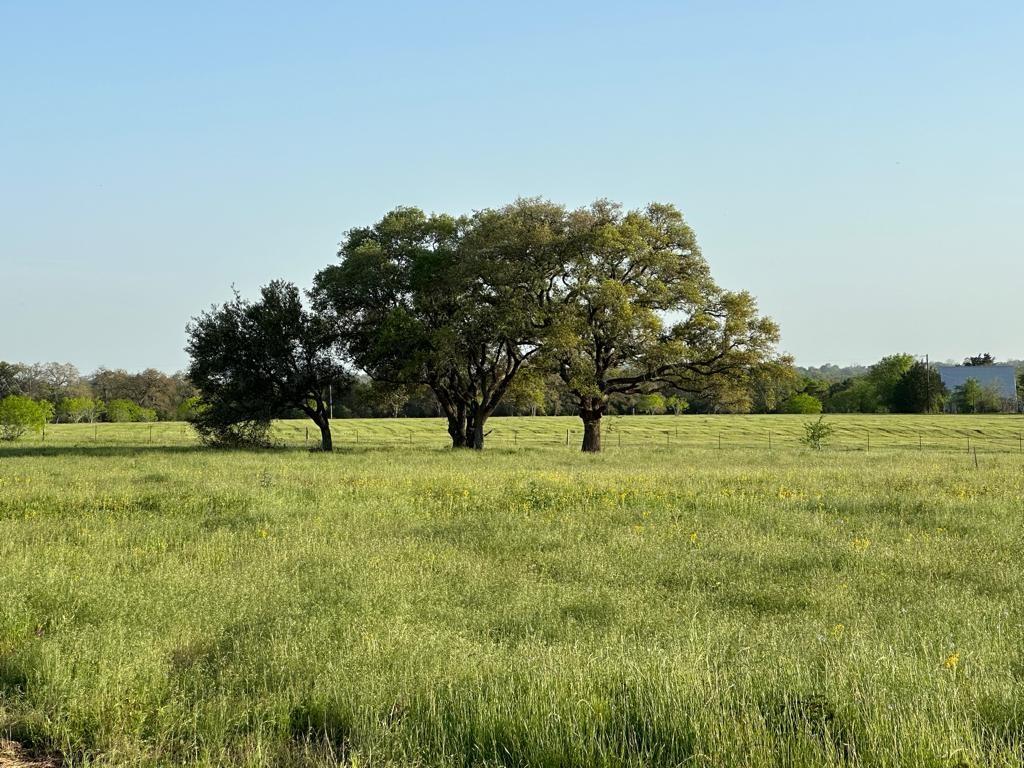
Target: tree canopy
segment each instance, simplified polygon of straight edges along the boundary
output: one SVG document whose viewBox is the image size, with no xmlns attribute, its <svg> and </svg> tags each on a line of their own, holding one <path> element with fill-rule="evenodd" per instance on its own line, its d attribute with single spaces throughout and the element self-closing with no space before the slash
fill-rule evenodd
<svg viewBox="0 0 1024 768">
<path fill-rule="evenodd" d="M 570 214 L 565 267 L 547 293 L 552 325 L 545 354 L 576 400 L 584 426 L 583 451 L 601 450 L 600 421 L 614 395 L 648 394 L 666 388 L 698 395 L 736 383 L 773 355 L 779 329 L 771 320 L 759 316 L 753 296 L 726 291 L 715 284 L 692 231 L 672 205 L 653 204 L 641 211 L 624 212 L 618 204 L 602 201 Z"/>
<path fill-rule="evenodd" d="M 315 422 L 321 433 L 321 450 L 330 451 L 333 447 L 327 403 L 327 387 L 347 381 L 347 375 L 340 362 L 336 324 L 304 308 L 297 286 L 277 280 L 261 289 L 259 301 L 249 302 L 239 296 L 194 318 L 188 327 L 189 378 L 202 392 L 202 405 L 193 420 L 203 439 L 213 442 L 234 442 L 241 436 L 259 436 L 272 419 L 285 417 L 299 410 Z"/>
<path fill-rule="evenodd" d="M 500 403 L 525 362 L 538 352 L 546 326 L 542 296 L 558 272 L 560 242 L 556 231 L 565 222 L 561 207 L 535 200 L 521 200 L 502 209 L 481 211 L 469 217 L 429 215 L 416 208 L 397 208 L 372 227 L 350 230 L 338 251 L 340 262 L 317 273 L 313 294 L 318 309 L 334 318 L 353 365 L 379 382 L 429 386 L 444 412 L 453 446 L 483 448 L 486 421 Z"/>
</svg>

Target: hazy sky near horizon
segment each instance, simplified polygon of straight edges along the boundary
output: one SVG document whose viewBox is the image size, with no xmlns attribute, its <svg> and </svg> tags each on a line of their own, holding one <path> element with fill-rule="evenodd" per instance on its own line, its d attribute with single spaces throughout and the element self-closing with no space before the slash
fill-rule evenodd
<svg viewBox="0 0 1024 768">
<path fill-rule="evenodd" d="M 0 360 L 70 361 L 86 371 L 99 367 L 183 369 L 184 326 L 190 316 L 229 297 L 232 283 L 247 295 L 278 276 L 308 287 L 313 273 L 333 260 L 341 235 L 401 204 L 460 213 L 536 194 L 574 206 L 607 196 L 634 208 L 652 200 L 674 202 L 684 211 L 720 284 L 750 290 L 782 327 L 783 347 L 804 365 L 866 363 L 897 351 L 957 359 L 978 351 L 1024 359 L 1024 45 L 1024 4 L 1017 2 L 795 2 L 241 3 L 32 3 L 0 2 Z"/>
</svg>

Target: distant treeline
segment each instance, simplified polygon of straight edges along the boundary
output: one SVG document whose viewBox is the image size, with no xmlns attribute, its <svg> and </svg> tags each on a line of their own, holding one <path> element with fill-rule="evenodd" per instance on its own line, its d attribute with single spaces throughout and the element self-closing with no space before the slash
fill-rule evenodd
<svg viewBox="0 0 1024 768">
<path fill-rule="evenodd" d="M 918 413 L 937 412 L 951 405 L 955 411 L 967 413 L 998 412 L 1005 409 L 1005 398 L 998 390 L 980 383 L 980 379 L 970 379 L 952 392 L 947 389 L 934 368 L 908 354 L 895 354 L 883 358 L 872 366 L 839 367 L 832 365 L 794 369 L 799 379 L 798 391 L 789 397 L 791 405 L 798 398 L 809 407 L 818 407 L 825 413 Z M 987 352 L 964 359 L 961 365 L 969 367 L 993 365 L 999 362 Z M 1016 366 L 1018 399 L 1024 401 L 1024 361 L 1009 360 L 1002 363 Z"/>
<path fill-rule="evenodd" d="M 152 368 L 136 373 L 102 368 L 85 376 L 72 364 L 56 362 L 29 364 L 0 361 L 0 399 L 13 395 L 27 398 L 50 406 L 46 411 L 54 422 L 91 422 L 172 421 L 189 419 L 197 400 L 197 392 L 181 372 L 170 375 Z"/>
<path fill-rule="evenodd" d="M 941 409 L 950 398 L 972 397 L 957 410 L 980 412 L 1000 410 L 997 400 L 983 392 L 947 392 L 935 374 L 910 355 L 890 355 L 870 366 L 840 366 L 801 367 L 782 362 L 769 363 L 754 369 L 746 379 L 729 387 L 712 388 L 700 394 L 677 392 L 614 396 L 609 403 L 609 411 L 616 414 L 801 413 L 848 413 L 933 412 Z M 13 363 L 0 361 L 0 399 L 16 394 L 49 404 L 54 422 L 188 421 L 197 406 L 199 393 L 182 372 L 168 374 L 151 368 L 137 373 L 103 368 L 83 376 L 72 363 Z M 356 376 L 327 393 L 333 418 L 438 417 L 444 413 L 428 387 L 400 387 L 375 383 L 365 376 Z M 514 382 L 495 415 L 577 415 L 574 400 L 559 377 L 536 375 L 529 370 Z M 1024 401 L 1024 361 L 1006 361 L 1018 367 L 1018 394 Z M 966 365 L 996 362 L 989 356 L 982 355 L 965 360 Z M 913 397 L 915 376 L 922 385 L 923 397 Z M 935 391 L 929 400 L 929 375 Z M 298 409 L 292 416 L 304 417 Z"/>
</svg>

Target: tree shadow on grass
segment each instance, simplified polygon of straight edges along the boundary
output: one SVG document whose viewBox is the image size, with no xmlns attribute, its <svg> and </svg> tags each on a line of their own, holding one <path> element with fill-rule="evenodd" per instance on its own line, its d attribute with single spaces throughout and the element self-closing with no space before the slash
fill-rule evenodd
<svg viewBox="0 0 1024 768">
<path fill-rule="evenodd" d="M 0 447 L 0 461 L 10 458 L 59 457 L 90 457 L 109 458 L 166 455 L 187 455 L 206 452 L 213 453 L 220 452 L 200 445 L 174 446 L 133 446 L 87 445 L 74 444 L 76 445 L 41 445 Z"/>
<path fill-rule="evenodd" d="M 421 444 L 412 446 L 402 443 L 389 444 L 376 444 L 335 446 L 332 453 L 326 453 L 311 445 L 277 445 L 261 448 L 213 448 L 199 444 L 191 445 L 101 445 L 79 444 L 57 445 L 50 444 L 12 445 L 0 445 L 0 461 L 9 458 L 66 457 L 128 458 L 144 456 L 183 456 L 201 454 L 219 455 L 230 454 L 248 455 L 253 454 L 312 453 L 328 456 L 351 456 L 388 453 L 411 449 L 419 451 L 428 450 L 438 453 L 455 453 L 451 447 L 442 444 L 426 446 Z M 479 452 L 459 451 L 459 455 L 479 456 Z"/>
</svg>

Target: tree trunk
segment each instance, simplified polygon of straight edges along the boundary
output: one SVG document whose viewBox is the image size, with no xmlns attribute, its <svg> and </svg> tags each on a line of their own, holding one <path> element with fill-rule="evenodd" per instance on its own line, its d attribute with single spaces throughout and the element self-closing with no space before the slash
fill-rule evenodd
<svg viewBox="0 0 1024 768">
<path fill-rule="evenodd" d="M 601 419 L 603 415 L 603 407 L 599 405 L 588 408 L 586 407 L 581 407 L 580 412 L 580 416 L 583 422 L 584 430 L 582 446 L 582 451 L 596 453 L 601 451 Z"/>
<path fill-rule="evenodd" d="M 321 433 L 321 450 L 325 452 L 333 452 L 333 443 L 330 425 L 330 418 L 324 403 L 318 399 L 316 405 L 315 409 L 305 405 L 301 408 L 319 428 Z"/>
<path fill-rule="evenodd" d="M 467 410 L 464 404 L 459 403 L 451 409 L 448 418 L 448 430 L 452 440 L 452 449 L 465 448 L 469 446 L 470 437 L 469 430 L 471 426 L 468 421 Z"/>
<path fill-rule="evenodd" d="M 448 417 L 448 432 L 452 440 L 452 449 L 463 448 L 467 447 L 467 440 L 466 429 L 464 420 L 460 421 L 457 417 Z"/>
<path fill-rule="evenodd" d="M 468 446 L 476 450 L 483 450 L 486 434 L 484 430 L 486 421 L 494 411 L 483 404 L 475 403 L 470 407 L 467 429 Z"/>
<path fill-rule="evenodd" d="M 471 437 L 471 447 L 476 450 L 483 450 L 484 444 L 484 426 L 487 417 L 483 415 L 478 415 L 474 420 L 473 429 Z"/>
<path fill-rule="evenodd" d="M 326 414 L 324 414 L 322 420 L 318 425 L 321 432 L 321 450 L 325 452 L 333 452 L 333 443 L 329 419 Z"/>
<path fill-rule="evenodd" d="M 583 421 L 583 452 L 587 454 L 597 454 L 601 452 L 601 418 L 604 414 L 605 402 L 601 397 L 580 397 L 580 417 Z"/>
</svg>

